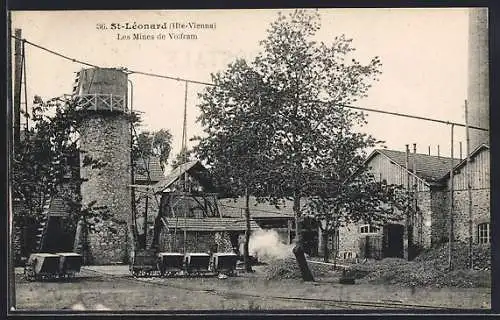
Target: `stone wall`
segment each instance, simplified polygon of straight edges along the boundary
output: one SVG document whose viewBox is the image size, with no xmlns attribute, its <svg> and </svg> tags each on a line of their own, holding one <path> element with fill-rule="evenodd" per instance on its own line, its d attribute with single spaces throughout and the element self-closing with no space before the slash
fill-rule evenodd
<svg viewBox="0 0 500 320">
<path fill-rule="evenodd" d="M 126 262 L 129 249 L 126 244 L 133 242 L 128 240 L 128 226 L 131 222 L 131 194 L 128 186 L 131 182 L 130 161 L 130 129 L 128 120 L 124 114 L 114 113 L 88 113 L 84 116 L 80 129 L 80 145 L 82 152 L 80 156 L 81 165 L 85 156 L 89 156 L 93 159 L 101 161 L 106 165 L 101 168 L 81 167 L 80 173 L 81 177 L 88 180 L 83 182 L 81 187 L 82 203 L 85 206 L 96 200 L 95 206 L 106 206 L 112 216 L 109 221 L 102 221 L 96 225 L 96 232 L 89 234 L 90 263 L 99 264 Z"/>
<path fill-rule="evenodd" d="M 449 191 L 445 190 L 434 190 L 431 195 L 432 216 L 431 239 L 432 245 L 438 244 L 443 242 L 447 242 L 449 237 L 449 225 L 448 221 L 449 217 Z"/>
<path fill-rule="evenodd" d="M 468 241 L 469 237 L 469 222 L 468 205 L 469 203 L 468 192 L 462 190 L 454 192 L 454 236 L 455 240 Z M 478 243 L 478 231 L 477 233 L 478 224 L 490 222 L 490 189 L 484 189 L 482 190 L 472 190 L 471 194 L 472 196 L 472 228 L 473 242 Z"/>
<path fill-rule="evenodd" d="M 354 259 L 359 253 L 359 242 L 361 235 L 359 228 L 359 224 L 355 223 L 351 223 L 339 229 L 338 243 L 339 242 L 338 249 L 339 247 L 338 257 L 342 258 L 345 256 L 350 256 Z M 333 249 L 329 247 L 330 251 Z"/>
<path fill-rule="evenodd" d="M 433 244 L 438 243 L 447 242 L 449 237 L 450 191 L 441 191 L 433 193 L 433 213 L 432 238 Z M 454 191 L 454 213 L 453 218 L 454 240 L 468 241 L 469 237 L 469 233 L 468 194 L 467 190 Z M 490 189 L 477 189 L 471 191 L 472 199 L 472 226 L 473 241 L 477 243 L 478 239 L 477 228 L 480 223 L 490 222 Z"/>
<path fill-rule="evenodd" d="M 431 245 L 431 240 L 432 208 L 432 196 L 430 191 L 422 191 L 417 193 L 417 204 L 419 211 L 414 218 L 413 223 L 414 227 L 413 231 L 413 237 L 414 243 L 421 248 L 429 248 Z"/>
</svg>

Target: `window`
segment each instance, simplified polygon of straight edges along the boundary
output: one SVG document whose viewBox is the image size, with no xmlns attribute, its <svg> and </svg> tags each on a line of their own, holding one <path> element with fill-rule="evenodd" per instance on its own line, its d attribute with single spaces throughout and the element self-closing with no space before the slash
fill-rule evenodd
<svg viewBox="0 0 500 320">
<path fill-rule="evenodd" d="M 373 233 L 377 233 L 379 230 L 379 228 L 375 226 L 366 224 L 367 225 L 362 225 L 360 228 L 360 233 L 364 234 Z"/>
<path fill-rule="evenodd" d="M 483 223 L 478 225 L 478 242 L 481 243 L 490 243 L 490 236 L 489 223 Z"/>
</svg>

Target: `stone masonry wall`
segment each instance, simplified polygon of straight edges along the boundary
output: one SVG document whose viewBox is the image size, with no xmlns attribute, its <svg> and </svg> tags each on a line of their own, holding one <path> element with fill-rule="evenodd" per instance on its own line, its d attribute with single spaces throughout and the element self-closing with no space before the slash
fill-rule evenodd
<svg viewBox="0 0 500 320">
<path fill-rule="evenodd" d="M 471 194 L 472 196 L 472 228 L 473 242 L 478 243 L 478 224 L 483 223 L 490 222 L 490 189 L 483 189 L 481 190 L 472 190 Z M 468 191 L 456 191 L 454 194 L 454 236 L 455 240 L 468 241 L 469 237 Z"/>
<path fill-rule="evenodd" d="M 97 232 L 89 234 L 90 262 L 94 264 L 104 264 L 126 262 L 129 250 L 128 244 L 133 242 L 128 240 L 128 226 L 131 222 L 131 194 L 128 186 L 131 182 L 130 163 L 130 142 L 129 123 L 123 114 L 88 113 L 82 123 L 80 130 L 80 147 L 83 152 L 80 157 L 81 164 L 86 154 L 96 160 L 102 161 L 107 164 L 101 168 L 92 168 L 88 166 L 81 168 L 81 177 L 89 180 L 83 182 L 81 187 L 82 201 L 84 206 L 96 200 L 95 206 L 106 206 L 112 215 L 111 219 L 107 221 L 102 221 L 96 224 Z"/>
<path fill-rule="evenodd" d="M 433 220 L 432 239 L 433 243 L 439 243 L 448 241 L 449 229 L 449 223 L 450 201 L 449 191 L 436 192 L 433 196 Z M 469 237 L 468 193 L 466 190 L 454 191 L 454 214 L 453 218 L 454 240 L 468 241 Z M 478 224 L 490 221 L 490 189 L 476 189 L 471 192 L 472 198 L 473 228 L 472 232 L 473 236 L 473 242 L 478 243 L 477 232 Z"/>
<path fill-rule="evenodd" d="M 419 211 L 416 215 L 414 221 L 414 231 L 413 235 L 414 243 L 423 248 L 429 248 L 431 245 L 431 235 L 432 213 L 432 196 L 430 191 L 422 191 L 417 194 L 417 204 Z"/>
<path fill-rule="evenodd" d="M 359 240 L 361 236 L 359 229 L 359 224 L 352 223 L 348 225 L 339 228 L 339 235 L 338 239 L 339 243 L 339 249 L 338 256 L 343 258 L 344 254 L 349 255 L 349 253 L 354 256 L 351 257 L 354 258 L 359 254 Z M 331 250 L 333 248 L 328 248 Z"/>
<path fill-rule="evenodd" d="M 448 231 L 449 226 L 448 222 L 449 214 L 449 192 L 445 190 L 437 190 L 432 192 L 431 196 L 432 214 L 432 220 L 431 241 L 433 245 L 448 241 L 449 229 Z"/>
</svg>

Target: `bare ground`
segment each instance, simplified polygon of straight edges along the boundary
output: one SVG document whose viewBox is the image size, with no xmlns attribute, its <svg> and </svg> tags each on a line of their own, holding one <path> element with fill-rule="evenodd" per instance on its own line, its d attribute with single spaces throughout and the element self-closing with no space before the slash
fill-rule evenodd
<svg viewBox="0 0 500 320">
<path fill-rule="evenodd" d="M 261 267 L 256 267 L 256 272 L 252 274 L 241 274 L 237 277 L 225 279 L 209 278 L 145 278 L 138 280 L 129 275 L 127 266 L 106 266 L 104 267 L 86 267 L 72 282 L 27 282 L 21 277 L 22 269 L 16 270 L 16 302 L 17 310 L 127 310 L 134 311 L 157 310 L 241 310 L 245 311 L 291 309 L 296 310 L 307 309 L 377 309 L 385 305 L 392 310 L 412 309 L 411 305 L 424 305 L 430 307 L 469 309 L 491 308 L 491 288 L 403 288 L 398 286 L 366 284 L 344 285 L 338 283 L 338 278 L 334 276 L 319 278 L 313 283 L 305 283 L 296 279 L 274 280 L 266 280 Z M 339 301 L 350 301 L 355 303 L 345 303 Z"/>
</svg>

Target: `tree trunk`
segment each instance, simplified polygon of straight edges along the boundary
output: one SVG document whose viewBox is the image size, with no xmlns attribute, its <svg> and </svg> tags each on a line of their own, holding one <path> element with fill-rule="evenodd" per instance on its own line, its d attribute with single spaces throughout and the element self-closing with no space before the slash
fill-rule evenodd
<svg viewBox="0 0 500 320">
<path fill-rule="evenodd" d="M 329 262 L 329 253 L 328 242 L 328 238 L 330 234 L 330 233 L 326 231 L 328 230 L 324 230 L 322 234 L 323 238 L 323 246 L 324 262 Z"/>
<path fill-rule="evenodd" d="M 338 229 L 337 227 L 333 227 L 333 237 L 332 241 L 333 245 L 332 244 L 333 249 L 332 252 L 334 259 L 334 264 L 336 267 L 338 252 L 338 242 L 337 244 Z"/>
<path fill-rule="evenodd" d="M 294 248 L 292 249 L 294 254 L 302 276 L 303 281 L 314 281 L 314 278 L 311 272 L 307 262 L 303 248 L 303 243 L 301 219 L 300 210 L 300 196 L 295 193 L 294 200 L 294 212 L 296 219 L 296 238 L 297 240 Z"/>
<path fill-rule="evenodd" d="M 155 218 L 153 230 L 153 238 L 151 244 L 151 249 L 159 249 L 160 243 L 159 244 L 160 235 L 162 227 L 162 223 L 161 218 L 162 216 L 158 213 L 156 218 Z"/>
<path fill-rule="evenodd" d="M 244 260 L 245 270 L 248 272 L 253 272 L 249 257 L 249 244 L 251 228 L 250 225 L 250 216 L 249 201 L 249 197 L 248 188 L 246 188 L 245 191 L 245 213 L 246 229 L 245 233 L 244 252 Z"/>
<path fill-rule="evenodd" d="M 146 249 L 147 245 L 147 241 L 148 223 L 148 209 L 149 203 L 148 205 L 149 196 L 150 195 L 148 195 L 145 200 L 145 204 L 144 223 L 144 227 L 143 225 L 144 231 L 144 235 L 142 240 L 141 247 L 144 249 Z"/>
</svg>

